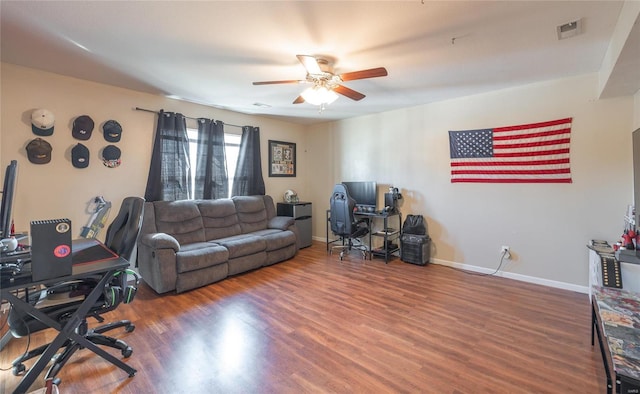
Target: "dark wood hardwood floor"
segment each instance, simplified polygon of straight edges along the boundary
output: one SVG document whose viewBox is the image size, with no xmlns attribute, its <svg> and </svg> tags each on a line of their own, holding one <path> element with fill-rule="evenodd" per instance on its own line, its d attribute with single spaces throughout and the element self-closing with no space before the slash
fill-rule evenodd
<svg viewBox="0 0 640 394">
<path fill-rule="evenodd" d="M 605 377 L 599 350 L 590 343 L 590 307 L 587 295 L 497 277 L 473 275 L 439 265 L 415 266 L 396 259 L 385 265 L 382 260 L 364 261 L 355 253 L 341 262 L 337 255 L 327 256 L 324 243 L 315 243 L 289 261 L 238 276 L 183 294 L 158 295 L 145 285 L 141 285 L 135 301 L 103 316 L 108 320 L 131 319 L 137 327 L 131 334 L 118 329 L 109 333 L 126 341 L 135 350 L 126 362 L 139 371 L 133 378 L 85 349 L 77 353 L 60 372 L 62 393 L 355 393 L 606 393 Z M 0 354 L 0 365 L 4 368 L 26 348 L 26 338 L 13 340 Z M 0 392 L 11 393 L 20 380 L 9 371 L 1 371 Z M 54 338 L 53 329 L 32 335 L 31 348 Z"/>
</svg>

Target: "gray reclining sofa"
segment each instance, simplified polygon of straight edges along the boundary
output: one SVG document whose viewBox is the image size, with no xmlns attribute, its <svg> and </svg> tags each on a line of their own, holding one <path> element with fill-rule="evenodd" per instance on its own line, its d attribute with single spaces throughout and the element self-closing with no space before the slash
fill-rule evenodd
<svg viewBox="0 0 640 394">
<path fill-rule="evenodd" d="M 237 196 L 230 199 L 146 202 L 141 233 L 138 243 L 138 267 L 143 280 L 158 293 L 173 291 L 179 293 L 219 281 L 229 276 L 266 266 L 292 258 L 298 251 L 298 238 L 294 220 L 290 217 L 276 216 L 275 206 L 271 196 Z"/>
</svg>

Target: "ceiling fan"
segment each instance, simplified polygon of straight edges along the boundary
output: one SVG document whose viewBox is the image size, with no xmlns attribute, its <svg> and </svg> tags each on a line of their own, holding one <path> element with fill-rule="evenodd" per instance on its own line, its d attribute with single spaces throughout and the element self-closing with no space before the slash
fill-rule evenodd
<svg viewBox="0 0 640 394">
<path fill-rule="evenodd" d="M 286 84 L 293 83 L 310 83 L 314 85 L 307 89 L 293 101 L 293 104 L 299 104 L 305 102 L 323 106 L 337 99 L 338 94 L 342 95 L 357 101 L 363 99 L 365 95 L 341 84 L 344 82 L 354 80 L 386 76 L 388 75 L 387 70 L 383 67 L 345 73 L 336 75 L 333 70 L 333 62 L 325 57 L 318 57 L 306 55 L 297 55 L 298 59 L 306 69 L 307 73 L 306 78 L 301 80 L 287 80 L 271 81 L 253 82 L 253 85 Z"/>
</svg>

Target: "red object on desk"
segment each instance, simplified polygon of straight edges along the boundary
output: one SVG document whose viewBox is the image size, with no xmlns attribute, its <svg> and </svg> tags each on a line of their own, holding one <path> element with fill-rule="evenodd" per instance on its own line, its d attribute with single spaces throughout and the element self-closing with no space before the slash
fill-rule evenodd
<svg viewBox="0 0 640 394">
<path fill-rule="evenodd" d="M 633 240 L 633 239 L 627 230 L 625 232 L 622 236 L 622 243 L 625 247 L 626 248 L 632 250 L 634 249 Z"/>
<path fill-rule="evenodd" d="M 108 248 L 102 243 L 96 240 L 91 239 L 87 239 L 85 243 L 84 240 L 74 240 L 72 244 L 72 265 L 81 265 L 91 263 L 97 263 L 103 261 L 115 259 L 119 257 L 118 255 Z"/>
</svg>

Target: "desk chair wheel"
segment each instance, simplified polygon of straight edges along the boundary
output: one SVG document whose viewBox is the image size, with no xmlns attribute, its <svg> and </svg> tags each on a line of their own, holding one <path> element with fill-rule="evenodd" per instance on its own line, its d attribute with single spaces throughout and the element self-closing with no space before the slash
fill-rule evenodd
<svg viewBox="0 0 640 394">
<path fill-rule="evenodd" d="M 18 364 L 13 366 L 12 372 L 14 376 L 18 376 L 22 374 L 26 371 L 26 368 L 24 364 Z"/>
<path fill-rule="evenodd" d="M 126 349 L 122 349 L 122 351 L 121 352 L 123 357 L 127 358 L 131 356 L 133 351 L 133 350 L 129 345 Z"/>
</svg>

